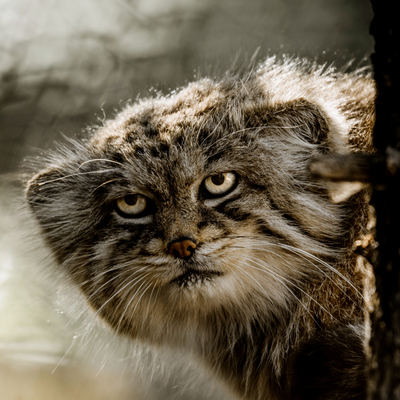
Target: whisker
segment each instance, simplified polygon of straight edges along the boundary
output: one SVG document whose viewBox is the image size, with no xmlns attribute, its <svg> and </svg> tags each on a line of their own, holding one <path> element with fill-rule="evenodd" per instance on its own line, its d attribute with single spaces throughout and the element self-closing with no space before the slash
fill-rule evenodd
<svg viewBox="0 0 400 400">
<path fill-rule="evenodd" d="M 259 239 L 254 243 L 266 246 L 275 246 L 289 251 L 298 255 L 305 260 L 315 267 L 336 285 L 340 289 L 336 282 L 333 281 L 331 277 L 327 274 L 320 268 L 305 257 L 308 257 L 324 266 L 337 275 L 345 282 L 351 286 L 361 298 L 365 301 L 365 299 L 361 292 L 352 284 L 352 282 L 336 269 L 330 265 L 326 262 L 314 255 L 304 250 L 285 244 L 279 243 L 279 244 L 266 241 L 263 237 L 246 235 L 230 235 L 229 237 L 239 238 L 254 239 Z M 268 251 L 267 249 L 263 248 L 257 249 L 263 251 Z M 244 245 L 243 248 L 247 248 Z"/>
<path fill-rule="evenodd" d="M 358 308 L 363 309 L 357 302 L 348 295 L 338 283 L 334 281 L 330 275 L 328 274 L 322 269 L 305 257 L 300 254 L 298 255 L 304 260 L 305 260 L 312 265 L 319 271 L 337 287 L 345 296 L 346 297 L 354 304 L 358 307 Z M 235 246 L 233 247 L 245 248 L 249 248 L 261 251 L 265 251 L 275 255 L 285 261 L 286 261 L 283 257 L 276 253 L 268 249 L 256 247 L 255 247 L 251 245 L 246 247 L 244 246 Z M 351 283 L 347 278 L 343 277 L 345 281 L 346 282 L 351 285 Z M 362 295 L 357 291 L 360 296 L 362 296 Z M 317 258 L 319 261 L 323 261 L 321 260 L 320 260 Z M 289 265 L 293 265 L 291 264 L 286 264 Z M 334 271 L 336 271 L 335 268 Z M 340 274 L 337 275 L 340 276 Z"/>
<path fill-rule="evenodd" d="M 336 274 L 340 277 L 354 289 L 361 297 L 365 302 L 365 299 L 360 291 L 352 284 L 350 280 L 349 280 L 342 274 L 336 269 L 324 261 L 315 256 L 310 253 L 300 249 L 294 248 L 288 248 L 288 246 L 284 245 L 282 245 L 283 248 L 287 248 L 290 251 L 297 253 L 303 254 L 320 263 Z M 314 265 L 316 264 L 311 264 Z"/>
<path fill-rule="evenodd" d="M 200 147 L 202 147 L 203 143 L 210 137 L 213 135 L 220 125 L 225 117 L 227 116 L 231 109 L 231 106 L 229 106 L 224 114 L 220 119 L 219 121 L 214 128 L 211 133 L 204 138 L 200 144 Z"/>
<path fill-rule="evenodd" d="M 147 307 L 146 312 L 146 319 L 147 319 L 149 315 L 149 311 L 151 299 L 152 296 L 155 288 L 156 288 L 156 284 L 154 282 L 153 287 L 153 288 L 150 294 Z M 159 285 L 159 289 L 160 291 L 160 287 Z M 157 297 L 156 295 L 155 299 Z"/>
<path fill-rule="evenodd" d="M 119 290 L 115 293 L 105 302 L 102 305 L 96 312 L 93 316 L 93 320 L 92 321 L 87 327 L 86 332 L 89 332 L 100 312 L 104 307 L 107 303 L 108 303 L 114 298 L 123 290 L 128 286 L 134 283 L 138 282 L 150 274 L 150 272 L 148 272 L 148 273 L 135 278 L 131 280 Z M 130 276 L 122 282 L 122 284 L 132 277 Z"/>
<path fill-rule="evenodd" d="M 142 293 L 137 301 L 135 306 L 130 316 L 129 321 L 129 322 L 131 321 L 134 314 L 139 304 L 139 303 L 143 296 L 146 292 L 151 286 L 153 282 L 150 282 L 143 291 L 143 293 Z M 142 325 L 143 327 L 144 320 L 143 318 Z M 154 291 L 154 287 L 153 285 L 153 289 Z M 142 283 L 141 287 L 143 285 Z M 138 290 L 139 291 L 140 287 Z"/>
<path fill-rule="evenodd" d="M 102 364 L 100 368 L 96 374 L 95 373 L 95 378 L 99 377 L 98 376 L 104 368 L 107 362 L 107 360 L 105 360 Z"/>
<path fill-rule="evenodd" d="M 128 168 L 123 164 L 119 162 L 112 160 L 108 159 L 104 159 L 100 158 L 98 159 L 94 159 L 88 160 L 80 164 L 78 168 L 76 169 L 78 170 L 83 166 L 89 163 L 98 161 L 102 161 L 116 164 L 126 169 Z"/>
<path fill-rule="evenodd" d="M 131 268 L 136 268 L 136 266 L 134 266 L 133 267 L 132 262 L 135 261 L 135 258 L 133 258 L 123 263 L 119 263 L 119 264 L 103 271 L 102 272 L 97 274 L 92 280 L 96 279 L 110 272 L 119 270 L 125 268 L 130 268 L 127 270 L 131 270 Z M 141 270 L 149 266 L 146 265 L 139 270 Z"/>
<path fill-rule="evenodd" d="M 238 276 L 237 272 L 232 269 L 229 265 L 225 265 L 233 274 L 234 275 Z M 242 280 L 240 280 L 240 284 L 241 284 L 243 289 L 245 290 L 245 286 Z"/>
<path fill-rule="evenodd" d="M 130 300 L 127 304 L 119 320 L 116 330 L 118 332 L 123 319 L 125 315 L 127 310 L 132 302 L 135 298 L 137 294 L 143 286 L 144 284 L 145 286 L 146 282 L 145 280 L 139 287 L 136 291 L 132 296 Z M 150 274 L 149 272 L 147 275 L 141 277 L 141 279 L 136 281 L 135 284 L 136 284 L 142 280 Z M 135 306 L 133 313 L 135 311 L 138 303 Z M 139 302 L 144 293 L 143 291 L 143 293 L 139 299 Z M 151 283 L 147 286 L 149 287 Z M 131 320 L 130 318 L 129 322 Z"/>
<path fill-rule="evenodd" d="M 22 310 L 39 301 L 49 298 L 53 297 L 53 296 L 61 294 L 70 290 L 68 287 L 67 289 L 60 291 L 59 290 L 55 291 L 50 294 L 47 294 L 40 297 L 30 302 L 19 308 L 14 310 L 8 314 L 5 314 L 6 317 L 10 316 L 17 312 Z M 86 283 L 90 281 L 91 280 L 88 280 L 86 281 L 76 285 L 76 287 L 80 287 L 84 285 Z"/>
<path fill-rule="evenodd" d="M 303 307 L 310 316 L 314 319 L 314 318 L 311 313 L 305 305 L 287 285 L 281 280 L 276 275 L 272 274 L 272 271 L 263 269 L 262 271 L 265 272 L 273 277 L 284 286 Z M 242 269 L 238 267 L 240 269 L 253 279 L 258 285 L 262 288 L 262 287 L 255 278 L 248 274 Z M 258 269 L 257 268 L 246 263 L 242 262 L 242 264 L 244 264 L 256 269 Z M 271 299 L 269 295 L 267 294 L 265 290 L 262 291 Z M 293 284 L 293 283 L 289 281 L 289 282 Z"/>
<path fill-rule="evenodd" d="M 306 251 L 290 246 L 284 244 L 280 244 L 276 246 L 278 246 L 299 255 L 301 258 L 307 261 L 314 266 L 329 279 L 340 289 L 339 285 L 333 281 L 333 279 L 320 268 L 315 264 L 305 257 L 308 257 L 324 266 L 344 280 L 348 284 L 355 290 L 357 294 L 361 296 L 361 297 L 365 302 L 365 299 L 362 294 L 352 283 L 349 279 L 348 279 L 336 269 L 330 265 L 326 262 Z M 344 294 L 346 293 L 342 291 Z"/>
<path fill-rule="evenodd" d="M 238 268 L 249 277 L 254 280 L 261 289 L 262 291 L 267 297 L 272 302 L 271 296 L 265 291 L 265 287 L 264 289 L 257 280 L 252 276 L 241 268 L 239 267 L 235 264 L 236 267 Z M 247 264 L 244 263 L 244 261 L 240 263 L 247 265 Z"/>
<path fill-rule="evenodd" d="M 270 269 L 266 270 L 260 263 L 255 261 L 255 258 L 250 256 L 249 258 L 255 263 L 261 267 L 262 269 L 257 268 L 250 265 L 252 267 L 262 271 L 267 272 L 273 276 L 278 275 L 280 279 L 286 281 L 292 285 L 299 290 L 313 301 L 323 310 L 335 320 L 337 321 L 337 319 L 324 307 L 318 302 L 310 295 L 293 282 L 281 275 Z M 279 257 L 279 255 L 274 253 L 273 254 Z M 282 280 L 281 283 L 283 283 Z M 293 264 L 288 264 L 291 265 Z"/>
<path fill-rule="evenodd" d="M 61 364 L 68 354 L 72 348 L 75 343 L 75 337 L 74 337 L 72 342 L 70 346 L 65 353 L 61 359 L 55 367 L 51 372 L 52 375 Z"/>
<path fill-rule="evenodd" d="M 37 183 L 33 183 L 33 185 L 41 186 L 58 181 L 68 178 L 72 177 L 77 176 L 92 174 L 97 174 L 114 171 L 115 170 L 109 169 L 105 169 L 107 170 L 102 170 L 83 172 L 79 172 L 72 174 L 67 175 L 57 178 L 43 182 Z"/>
<path fill-rule="evenodd" d="M 140 278 L 140 280 L 149 275 L 150 275 L 151 272 L 147 272 L 149 273 L 143 275 L 140 277 L 135 278 L 130 281 L 125 285 L 121 288 L 115 293 L 105 302 L 103 304 L 96 312 L 95 315 L 96 317 L 104 307 L 107 304 L 114 298 L 123 290 L 128 286 L 133 283 L 135 280 Z M 127 280 L 123 281 L 126 282 L 126 281 Z M 135 282 L 136 284 L 137 282 L 137 281 Z"/>
<path fill-rule="evenodd" d="M 105 182 L 96 187 L 90 194 L 91 195 L 93 195 L 94 192 L 105 185 L 109 183 L 111 183 L 116 181 L 119 179 L 115 178 L 117 179 L 113 179 Z"/>
<path fill-rule="evenodd" d="M 87 299 L 89 300 L 95 296 L 103 287 L 109 285 L 110 283 L 111 282 L 118 278 L 120 278 L 120 275 L 117 275 L 111 279 L 106 281 L 106 282 L 96 289 L 96 291 L 90 295 Z M 136 271 L 131 275 L 130 275 L 125 279 L 124 279 L 122 283 L 126 282 L 126 280 L 131 278 L 133 277 L 142 270 L 147 268 L 147 266 L 144 267 Z M 133 268 L 123 271 L 129 273 Z M 97 277 L 94 278 L 97 279 Z"/>
</svg>

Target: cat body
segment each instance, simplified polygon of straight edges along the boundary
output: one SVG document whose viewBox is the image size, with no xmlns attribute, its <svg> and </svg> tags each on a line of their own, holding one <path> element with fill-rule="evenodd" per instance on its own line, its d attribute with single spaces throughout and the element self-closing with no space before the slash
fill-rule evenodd
<svg viewBox="0 0 400 400">
<path fill-rule="evenodd" d="M 359 73 L 343 74 L 300 60 L 277 61 L 270 57 L 254 71 L 240 75 L 228 74 L 222 80 L 203 79 L 188 85 L 176 93 L 144 100 L 130 106 L 99 128 L 85 141 L 71 143 L 50 155 L 44 168 L 27 183 L 27 198 L 45 239 L 72 285 L 79 287 L 96 314 L 120 335 L 154 344 L 180 348 L 199 357 L 243 399 L 362 399 L 365 391 L 365 291 L 367 267 L 354 250 L 356 242 L 368 234 L 369 213 L 367 188 L 319 182 L 311 178 L 308 166 L 313 156 L 333 152 L 372 151 L 371 134 L 374 118 L 374 88 L 371 79 Z"/>
</svg>

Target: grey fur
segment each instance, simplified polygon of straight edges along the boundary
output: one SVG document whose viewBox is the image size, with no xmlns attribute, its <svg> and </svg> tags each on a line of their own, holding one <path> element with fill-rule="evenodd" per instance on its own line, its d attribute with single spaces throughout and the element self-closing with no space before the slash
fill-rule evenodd
<svg viewBox="0 0 400 400">
<path fill-rule="evenodd" d="M 353 244 L 368 234 L 368 189 L 358 188 L 335 203 L 332 195 L 342 189 L 311 180 L 307 166 L 312 156 L 327 152 L 372 151 L 371 132 L 374 116 L 374 90 L 371 80 L 361 73 L 344 74 L 303 61 L 267 59 L 254 73 L 230 74 L 220 81 L 205 79 L 192 83 L 175 94 L 148 99 L 128 107 L 113 120 L 107 122 L 86 141 L 72 142 L 49 156 L 45 168 L 30 179 L 27 185 L 27 199 L 41 227 L 43 236 L 55 255 L 60 267 L 81 290 L 97 314 L 121 335 L 159 345 L 180 346 L 198 354 L 244 399 L 280 399 L 294 396 L 292 365 L 303 365 L 296 357 L 319 334 L 334 341 L 348 325 L 362 325 L 365 317 L 364 305 L 365 264 L 358 262 Z M 129 218 L 118 211 L 116 200 L 134 192 L 148 198 L 149 211 L 137 218 Z M 211 196 L 203 186 L 208 176 L 231 171 L 237 175 L 237 185 L 225 196 Z M 191 258 L 185 260 L 168 253 L 169 243 L 183 237 L 190 238 L 197 246 Z"/>
</svg>

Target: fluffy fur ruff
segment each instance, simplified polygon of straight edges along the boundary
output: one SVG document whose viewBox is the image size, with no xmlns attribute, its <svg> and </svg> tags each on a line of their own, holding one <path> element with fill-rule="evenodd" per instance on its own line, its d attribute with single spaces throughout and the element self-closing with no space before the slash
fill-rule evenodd
<svg viewBox="0 0 400 400">
<path fill-rule="evenodd" d="M 361 72 L 347 74 L 300 60 L 278 61 L 271 57 L 251 73 L 229 74 L 219 81 L 204 79 L 190 84 L 176 93 L 141 101 L 128 107 L 113 120 L 96 129 L 88 140 L 61 148 L 49 157 L 45 168 L 30 179 L 27 185 L 27 199 L 41 227 L 42 234 L 71 283 L 79 287 L 96 314 L 121 335 L 159 345 L 178 346 L 199 356 L 244 399 L 335 399 L 362 398 L 364 378 L 365 294 L 367 266 L 354 251 L 357 243 L 369 234 L 368 189 L 357 185 L 331 185 L 311 179 L 307 166 L 313 156 L 331 152 L 372 151 L 371 132 L 374 119 L 374 89 L 370 78 Z M 191 257 L 184 259 L 168 252 L 169 244 L 187 237 L 197 246 Z M 206 183 L 211 177 L 229 173 L 233 176 L 230 188 L 217 196 L 208 191 Z M 145 208 L 140 214 L 132 216 L 121 211 L 119 204 L 133 194 L 141 198 Z M 305 370 L 319 381 L 315 387 L 302 377 Z M 352 351 L 343 341 L 356 344 Z M 345 376 L 347 380 L 345 392 L 341 385 Z"/>
</svg>

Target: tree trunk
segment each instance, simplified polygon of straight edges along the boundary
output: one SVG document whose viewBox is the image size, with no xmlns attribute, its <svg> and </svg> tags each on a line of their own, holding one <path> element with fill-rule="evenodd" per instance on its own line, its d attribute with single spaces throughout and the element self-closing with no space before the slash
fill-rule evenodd
<svg viewBox="0 0 400 400">
<path fill-rule="evenodd" d="M 372 315 L 372 335 L 370 343 L 372 352 L 369 375 L 369 400 L 400 399 L 400 181 L 399 176 L 400 140 L 400 24 L 395 7 L 397 2 L 388 0 L 371 0 L 375 14 L 371 27 L 371 33 L 375 39 L 375 52 L 371 57 L 374 69 L 374 76 L 377 86 L 376 113 L 376 121 L 374 131 L 374 145 L 379 154 L 386 155 L 387 172 L 380 179 L 384 185 L 378 190 L 374 190 L 372 203 L 375 207 L 377 216 L 377 238 L 378 246 L 374 267 L 376 279 L 376 288 L 379 301 L 379 305 Z"/>
</svg>

